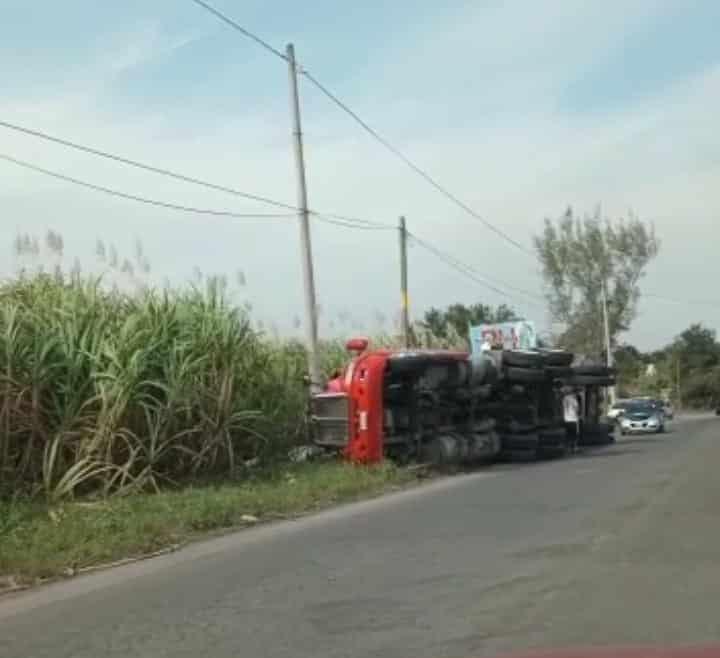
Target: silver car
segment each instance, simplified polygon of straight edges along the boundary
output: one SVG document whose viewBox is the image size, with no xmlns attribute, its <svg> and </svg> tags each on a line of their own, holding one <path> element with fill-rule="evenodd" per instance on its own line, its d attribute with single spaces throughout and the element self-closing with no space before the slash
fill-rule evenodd
<svg viewBox="0 0 720 658">
<path fill-rule="evenodd" d="M 661 408 L 649 402 L 634 402 L 627 405 L 621 419 L 620 424 L 621 434 L 646 434 L 650 433 L 654 434 L 664 432 L 665 428 L 665 418 L 664 413 Z"/>
</svg>

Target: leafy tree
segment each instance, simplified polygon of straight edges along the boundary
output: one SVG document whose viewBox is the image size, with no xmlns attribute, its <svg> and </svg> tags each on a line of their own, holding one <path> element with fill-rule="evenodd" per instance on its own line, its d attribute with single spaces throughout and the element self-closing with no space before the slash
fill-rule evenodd
<svg viewBox="0 0 720 658">
<path fill-rule="evenodd" d="M 632 346 L 624 345 L 615 350 L 615 360 L 619 373 L 619 382 L 623 395 L 643 394 L 650 395 L 670 395 L 678 402 L 677 396 L 679 383 L 683 406 L 703 408 L 720 403 L 720 348 L 715 331 L 700 324 L 693 324 L 684 331 L 672 342 L 663 348 L 642 354 Z M 647 366 L 654 365 L 652 372 L 648 375 Z"/>
<path fill-rule="evenodd" d="M 447 324 L 444 312 L 441 310 L 433 307 L 426 311 L 421 325 L 433 334 L 444 339 L 447 335 Z"/>
<path fill-rule="evenodd" d="M 645 365 L 643 361 L 641 352 L 635 347 L 629 344 L 625 344 L 617 347 L 614 351 L 614 362 L 618 372 L 618 383 L 620 387 L 620 393 L 621 397 L 626 397 L 644 371 Z"/>
<path fill-rule="evenodd" d="M 469 326 L 481 324 L 506 322 L 519 319 L 517 313 L 507 305 L 502 304 L 494 308 L 488 305 L 478 303 L 466 306 L 457 302 L 449 306 L 444 310 L 432 308 L 425 312 L 422 326 L 440 338 L 446 338 L 451 331 L 467 339 Z"/>
<path fill-rule="evenodd" d="M 682 366 L 687 370 L 705 369 L 714 367 L 720 363 L 720 346 L 717 342 L 715 330 L 703 327 L 700 323 L 692 325 L 680 334 L 673 349 L 678 353 Z"/>
<path fill-rule="evenodd" d="M 561 340 L 566 347 L 588 355 L 602 354 L 604 347 L 604 330 L 602 308 L 603 287 L 607 295 L 608 320 L 611 343 L 615 345 L 618 334 L 628 329 L 635 316 L 640 293 L 638 284 L 648 264 L 658 254 L 659 244 L 652 227 L 634 216 L 613 222 L 601 218 L 599 211 L 592 216 L 578 217 L 570 209 L 557 221 L 546 219 L 543 233 L 534 239 L 534 245 L 541 264 L 548 302 L 555 320 L 564 323 L 567 329 Z"/>
</svg>

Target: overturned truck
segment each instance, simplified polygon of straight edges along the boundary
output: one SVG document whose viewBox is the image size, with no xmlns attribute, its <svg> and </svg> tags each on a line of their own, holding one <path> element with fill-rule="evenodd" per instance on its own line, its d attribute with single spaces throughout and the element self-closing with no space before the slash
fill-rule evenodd
<svg viewBox="0 0 720 658">
<path fill-rule="evenodd" d="M 464 463 L 494 459 L 501 455 L 519 452 L 541 455 L 559 455 L 565 452 L 567 440 L 562 410 L 562 397 L 569 387 L 581 396 L 584 421 L 581 425 L 600 442 L 611 440 L 612 426 L 601 423 L 599 411 L 600 389 L 615 382 L 611 371 L 601 366 L 571 366 L 574 357 L 570 352 L 550 350 L 505 350 L 478 354 L 446 350 L 367 350 L 367 339 L 353 339 L 346 345 L 355 355 L 321 392 L 311 397 L 311 420 L 314 442 L 326 450 L 338 451 L 353 462 L 372 463 L 388 458 L 400 461 L 415 460 L 440 464 Z"/>
</svg>

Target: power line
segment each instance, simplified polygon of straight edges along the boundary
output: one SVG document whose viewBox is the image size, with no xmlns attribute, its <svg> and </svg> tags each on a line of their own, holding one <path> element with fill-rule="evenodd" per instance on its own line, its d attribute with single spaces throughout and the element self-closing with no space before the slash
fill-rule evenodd
<svg viewBox="0 0 720 658">
<path fill-rule="evenodd" d="M 254 218 L 293 218 L 294 214 L 255 214 L 239 213 L 231 211 L 207 209 L 188 206 L 162 201 L 127 193 L 95 184 L 59 173 L 4 154 L 0 154 L 0 159 L 32 171 L 79 186 L 116 197 L 134 201 L 145 204 L 187 213 L 195 214 L 247 219 Z"/>
<path fill-rule="evenodd" d="M 488 281 L 497 285 L 503 286 L 508 289 L 535 300 L 543 302 L 543 298 L 538 294 L 523 288 L 518 287 L 499 280 L 479 271 L 472 266 L 459 260 L 459 259 L 444 252 L 445 257 L 454 261 L 455 264 Z M 421 246 L 432 249 L 438 252 L 440 251 L 437 247 L 433 247 L 413 234 L 409 233 L 412 238 Z"/>
<path fill-rule="evenodd" d="M 191 0 L 192 2 L 206 10 L 225 23 L 238 31 L 248 38 L 252 40 L 265 49 L 283 60 L 287 61 L 287 56 L 264 40 L 243 27 L 235 21 L 214 7 L 202 0 Z"/>
<path fill-rule="evenodd" d="M 414 242 L 434 255 L 451 267 L 475 282 L 495 292 L 505 298 L 512 299 L 511 295 L 490 283 L 485 279 L 480 277 L 475 269 L 459 260 L 453 256 L 444 252 L 427 242 L 408 232 Z M 542 307 L 539 303 L 530 301 L 532 302 L 525 302 L 537 307 Z M 525 295 L 533 299 L 540 299 L 526 292 Z"/>
<path fill-rule="evenodd" d="M 402 152 L 374 129 L 354 111 L 314 77 L 309 71 L 301 69 L 300 73 L 336 105 L 349 115 L 367 132 L 383 146 L 401 160 L 410 168 L 444 196 L 471 216 L 482 223 L 487 228 L 507 242 L 526 254 L 534 258 L 535 256 L 529 249 L 508 235 L 499 228 L 484 218 L 442 185 L 428 173 L 417 165 Z"/>
<path fill-rule="evenodd" d="M 284 209 L 297 212 L 299 210 L 296 206 L 265 197 L 241 191 L 237 189 L 221 185 L 174 171 L 148 164 L 73 141 L 62 138 L 37 130 L 0 120 L 0 126 L 24 134 L 98 157 L 191 184 Z M 310 209 L 311 215 L 329 217 L 352 224 L 361 224 L 368 227 L 381 228 L 395 228 L 387 224 L 327 213 L 319 213 Z M 360 226 L 354 226 L 351 228 L 363 228 Z"/>
<path fill-rule="evenodd" d="M 47 133 L 0 120 L 0 126 L 70 148 L 126 165 L 185 182 L 255 201 L 271 205 L 288 210 L 297 211 L 297 207 L 265 197 L 248 193 L 232 188 L 216 184 L 200 179 L 192 177 L 170 170 L 147 164 L 92 147 L 51 135 Z"/>
<path fill-rule="evenodd" d="M 401 160 L 412 170 L 439 192 L 487 228 L 507 242 L 526 254 L 534 258 L 535 254 L 530 250 L 487 220 L 439 183 L 436 179 L 416 164 L 401 151 L 375 130 L 344 102 L 335 95 L 307 70 L 298 65 L 297 71 L 302 75 L 336 105 L 350 116 L 369 134 L 388 150 Z M 286 61 L 286 55 L 272 46 L 262 39 L 248 30 L 226 15 L 202 0 L 191 0 L 196 4 L 202 7 L 223 21 L 273 54 Z"/>
<path fill-rule="evenodd" d="M 311 212 L 310 215 L 321 222 L 332 224 L 352 229 L 369 230 L 397 230 L 397 228 L 389 225 L 376 223 L 369 223 L 362 220 L 353 221 L 342 216 L 331 215 L 315 212 Z"/>
</svg>

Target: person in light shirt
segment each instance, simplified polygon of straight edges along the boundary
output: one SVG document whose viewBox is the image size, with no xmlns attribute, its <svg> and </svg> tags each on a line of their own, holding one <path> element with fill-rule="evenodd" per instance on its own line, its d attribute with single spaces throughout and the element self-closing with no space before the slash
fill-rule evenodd
<svg viewBox="0 0 720 658">
<path fill-rule="evenodd" d="M 577 394 L 571 387 L 565 391 L 563 399 L 563 414 L 567 435 L 569 448 L 572 453 L 576 452 L 579 435 L 579 427 L 580 423 L 579 410 L 579 403 Z"/>
</svg>

